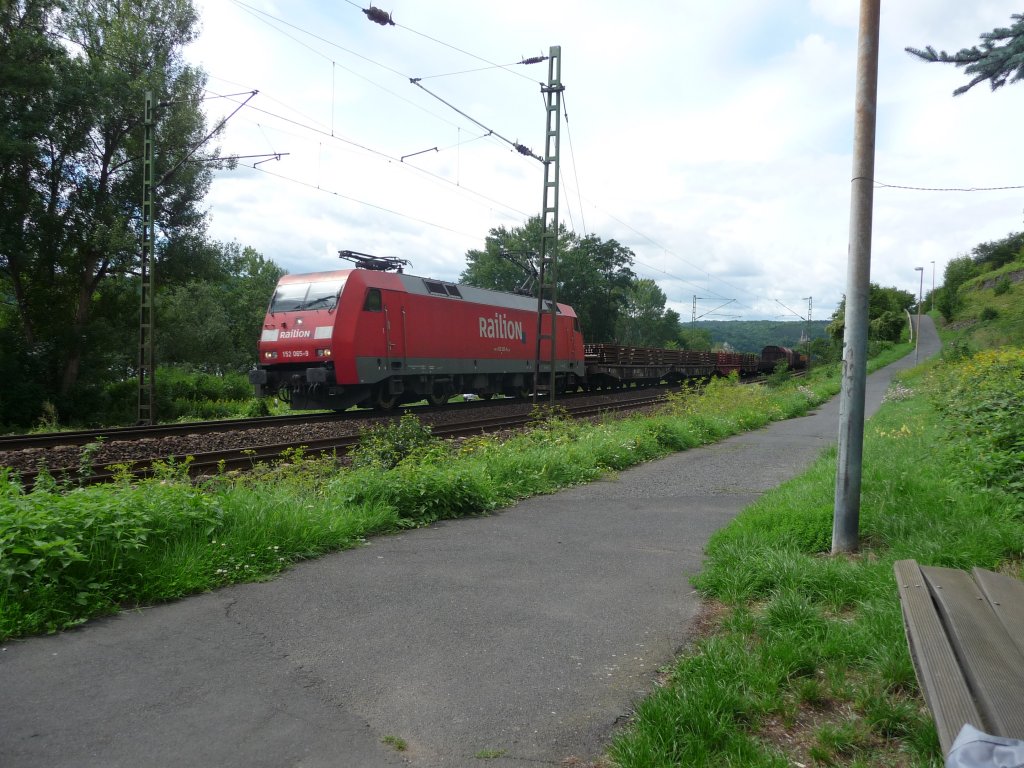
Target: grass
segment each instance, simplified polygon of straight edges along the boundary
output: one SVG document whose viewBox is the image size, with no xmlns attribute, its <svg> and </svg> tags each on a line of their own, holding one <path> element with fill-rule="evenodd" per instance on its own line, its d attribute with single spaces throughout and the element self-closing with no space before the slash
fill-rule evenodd
<svg viewBox="0 0 1024 768">
<path fill-rule="evenodd" d="M 381 742 L 391 747 L 397 751 L 402 752 L 406 751 L 408 747 L 407 741 L 403 738 L 391 735 L 386 735 L 381 740 Z"/>
<path fill-rule="evenodd" d="M 804 475 L 765 495 L 709 541 L 707 567 L 694 581 L 706 600 L 721 606 L 722 620 L 669 670 L 665 684 L 638 707 L 632 725 L 616 739 L 608 754 L 619 767 L 741 765 L 939 766 L 942 760 L 933 722 L 920 697 L 908 651 L 892 568 L 894 560 L 911 557 L 926 565 L 1018 570 L 1024 547 L 1024 509 L 1020 492 L 1010 484 L 1020 468 L 1009 461 L 1000 477 L 982 476 L 962 456 L 990 443 L 988 430 L 973 430 L 969 413 L 981 424 L 1012 383 L 1018 403 L 1024 396 L 1024 356 L 1019 351 L 926 370 L 896 382 L 890 402 L 867 424 L 860 524 L 862 546 L 857 556 L 829 557 L 836 460 L 832 449 Z M 1012 454 L 1024 430 L 1019 426 L 1007 444 Z M 950 429 L 949 411 L 958 410 L 958 426 Z"/>
<path fill-rule="evenodd" d="M 952 434 L 942 426 L 941 398 L 923 396 L 919 379 L 903 379 L 892 388 L 892 400 L 870 423 L 866 434 L 861 553 L 855 557 L 828 558 L 836 453 L 830 450 L 806 475 L 768 494 L 712 539 L 698 588 L 723 614 L 711 633 L 672 666 L 657 692 L 639 705 L 632 725 L 614 741 L 607 758 L 624 768 L 677 765 L 857 765 L 937 765 L 938 738 L 919 696 L 903 633 L 890 563 L 911 556 L 926 564 L 996 567 L 1020 557 L 1024 541 L 1017 512 L 1007 512 L 1005 494 L 994 481 L 982 493 L 960 461 L 969 432 Z M 366 537 L 449 517 L 482 514 L 526 496 L 547 492 L 805 412 L 839 390 L 834 370 L 822 369 L 806 380 L 761 388 L 715 382 L 701 394 L 681 390 L 659 414 L 589 425 L 540 414 L 533 430 L 506 441 L 480 437 L 457 445 L 437 441 L 414 419 L 366 435 L 352 467 L 341 471 L 331 460 L 305 460 L 299 452 L 249 475 L 219 477 L 198 488 L 185 481 L 182 467 L 170 467 L 155 480 L 79 489 L 42 484 L 27 494 L 11 476 L 0 476 L 0 638 L 57 630 L 124 607 L 170 599 L 227 584 L 270 577 L 299 559 L 361 544 Z M 952 378 L 932 389 L 953 391 L 971 378 Z M 887 353 L 893 359 L 908 349 L 906 344 Z"/>
<path fill-rule="evenodd" d="M 805 382 L 775 387 L 742 387 L 729 380 L 713 381 L 701 394 L 681 389 L 660 414 L 591 424 L 571 421 L 554 412 L 539 412 L 534 428 L 509 440 L 483 437 L 456 444 L 436 439 L 413 417 L 366 433 L 350 467 L 340 469 L 332 459 L 307 460 L 299 450 L 245 475 L 224 475 L 196 487 L 187 480 L 186 466 L 166 465 L 155 479 L 138 481 L 127 475 L 111 486 L 68 487 L 44 476 L 26 493 L 15 476 L 0 470 L 0 638 L 56 631 L 120 609 L 172 599 L 233 583 L 269 578 L 298 560 L 362 544 L 367 537 L 448 518 L 484 514 L 522 498 L 593 480 L 601 475 L 805 412 L 834 392 L 836 381 L 823 370 Z"/>
</svg>

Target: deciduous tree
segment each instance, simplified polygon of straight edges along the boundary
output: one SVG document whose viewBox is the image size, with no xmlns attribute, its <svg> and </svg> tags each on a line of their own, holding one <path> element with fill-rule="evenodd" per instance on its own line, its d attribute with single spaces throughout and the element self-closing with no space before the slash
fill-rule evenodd
<svg viewBox="0 0 1024 768">
<path fill-rule="evenodd" d="M 257 343 L 268 303 L 278 280 L 285 271 L 250 247 L 242 248 L 237 242 L 219 246 L 218 259 L 219 273 L 168 287 L 161 292 L 157 304 L 158 313 L 157 358 L 164 364 L 183 364 L 207 373 L 245 372 L 255 366 Z"/>
<path fill-rule="evenodd" d="M 0 288 L 17 309 L 12 319 L 28 353 L 44 360 L 45 371 L 37 385 L 50 396 L 68 396 L 79 381 L 84 356 L 102 355 L 92 323 L 107 282 L 126 279 L 138 271 L 143 142 L 144 93 L 152 90 L 157 103 L 155 179 L 162 181 L 156 194 L 157 262 L 182 239 L 201 237 L 206 221 L 199 204 L 211 180 L 210 166 L 202 162 L 183 162 L 208 134 L 200 104 L 205 75 L 184 63 L 181 50 L 196 36 L 197 15 L 190 0 L 14 0 L 0 10 L 0 74 L 5 86 L 0 92 L 0 205 Z M 214 155 L 200 149 L 192 159 L 208 160 Z"/>
<path fill-rule="evenodd" d="M 627 291 L 634 284 L 635 276 L 631 269 L 634 253 L 614 240 L 604 241 L 595 235 L 589 235 L 581 239 L 562 225 L 559 232 L 558 251 L 558 300 L 573 306 L 579 317 L 587 341 L 610 341 L 614 338 L 616 323 L 626 302 Z M 523 227 L 508 229 L 501 227 L 490 230 L 483 250 L 471 250 L 466 254 L 467 266 L 460 277 L 463 282 L 474 286 L 506 291 L 523 290 L 536 297 L 535 270 L 541 242 L 542 220 L 533 216 Z"/>
<path fill-rule="evenodd" d="M 680 317 L 676 311 L 665 308 L 667 297 L 653 279 L 639 279 L 627 290 L 625 307 L 616 324 L 616 341 L 629 346 L 650 347 L 664 347 L 678 338 Z"/>
</svg>

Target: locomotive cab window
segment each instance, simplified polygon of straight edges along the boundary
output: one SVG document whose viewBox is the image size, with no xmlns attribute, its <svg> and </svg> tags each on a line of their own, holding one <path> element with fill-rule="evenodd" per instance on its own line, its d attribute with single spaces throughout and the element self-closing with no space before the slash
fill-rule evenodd
<svg viewBox="0 0 1024 768">
<path fill-rule="evenodd" d="M 311 283 L 301 309 L 328 309 L 333 310 L 336 306 L 343 283 L 336 280 Z"/>
<path fill-rule="evenodd" d="M 299 308 L 303 301 L 309 284 L 296 283 L 279 285 L 272 298 L 269 313 L 274 314 L 280 312 L 285 312 L 294 311 Z"/>
<path fill-rule="evenodd" d="M 370 288 L 367 292 L 364 304 L 363 311 L 369 311 L 378 312 L 382 310 L 382 299 L 381 290 L 378 288 Z"/>
<path fill-rule="evenodd" d="M 313 309 L 334 309 L 344 281 L 340 280 L 330 280 L 307 283 L 287 283 L 279 285 L 273 296 L 269 310 L 271 314 Z"/>
</svg>

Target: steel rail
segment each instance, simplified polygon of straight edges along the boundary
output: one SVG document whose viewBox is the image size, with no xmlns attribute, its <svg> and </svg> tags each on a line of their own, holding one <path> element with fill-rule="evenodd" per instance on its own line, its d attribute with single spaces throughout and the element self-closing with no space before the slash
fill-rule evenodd
<svg viewBox="0 0 1024 768">
<path fill-rule="evenodd" d="M 47 473 L 59 481 L 72 484 L 89 485 L 111 482 L 123 477 L 140 479 L 154 476 L 166 466 L 186 466 L 189 476 L 200 477 L 252 469 L 256 464 L 285 459 L 288 451 L 301 450 L 303 456 L 321 456 L 327 454 L 345 454 L 360 441 L 360 435 L 345 435 L 313 440 L 290 441 L 223 450 L 125 462 L 97 468 L 66 467 L 47 469 Z M 433 435 L 444 439 L 520 428 L 538 420 L 533 412 L 525 414 L 497 416 L 470 420 L 448 425 L 436 425 L 431 428 Z M 565 405 L 566 414 L 574 418 L 589 418 L 608 413 L 637 409 L 662 402 L 665 394 L 659 393 L 614 403 Z M 34 487 L 39 471 L 20 472 L 21 483 L 26 489 Z"/>
<path fill-rule="evenodd" d="M 299 424 L 371 419 L 388 416 L 389 412 L 358 410 L 344 412 L 287 414 L 276 416 L 187 422 L 150 425 L 0 436 L 0 452 L 68 446 L 82 446 L 97 442 L 129 441 L 187 435 L 237 431 Z M 496 399 L 459 403 L 449 403 L 439 406 L 419 405 L 405 406 L 390 415 L 409 412 L 442 412 L 457 408 L 484 408 L 518 401 Z M 607 394 L 607 390 L 598 393 L 586 392 L 563 396 L 564 398 L 581 399 L 594 394 Z"/>
</svg>

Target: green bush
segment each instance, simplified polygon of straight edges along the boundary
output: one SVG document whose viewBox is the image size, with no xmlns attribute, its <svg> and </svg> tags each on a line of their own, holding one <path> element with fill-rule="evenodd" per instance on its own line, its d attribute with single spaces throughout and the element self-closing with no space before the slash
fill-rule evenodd
<svg viewBox="0 0 1024 768">
<path fill-rule="evenodd" d="M 440 442 L 432 434 L 430 427 L 424 424 L 413 414 L 405 413 L 398 421 L 375 425 L 362 432 L 359 443 L 350 453 L 352 466 L 357 468 L 370 466 L 385 470 L 394 468 L 406 458 Z"/>
<path fill-rule="evenodd" d="M 248 415 L 253 409 L 253 391 L 246 374 L 230 373 L 219 376 L 177 367 L 157 368 L 154 378 L 156 418 L 162 422 L 240 417 Z M 100 396 L 92 404 L 88 418 L 90 422 L 107 425 L 130 424 L 136 420 L 138 412 L 138 379 L 127 379 L 107 385 Z"/>
<path fill-rule="evenodd" d="M 980 352 L 972 357 L 935 370 L 929 383 L 932 400 L 938 409 L 946 415 L 950 434 L 959 439 L 961 458 L 960 466 L 975 482 L 985 486 L 1003 488 L 1024 497 L 1024 349 L 1004 349 Z"/>
<path fill-rule="evenodd" d="M 110 610 L 137 594 L 146 577 L 136 559 L 161 540 L 176 539 L 195 527 L 207 533 L 219 526 L 221 515 L 214 499 L 187 483 L 156 481 L 129 492 L 118 492 L 106 487 L 93 486 L 65 493 L 44 476 L 31 493 L 26 493 L 5 473 L 0 478 L 0 594 L 5 603 L 14 595 L 30 597 L 27 603 L 35 609 L 20 613 L 42 612 L 46 617 L 37 624 L 29 618 L 27 629 L 55 629 L 75 623 L 74 617 Z"/>
</svg>

